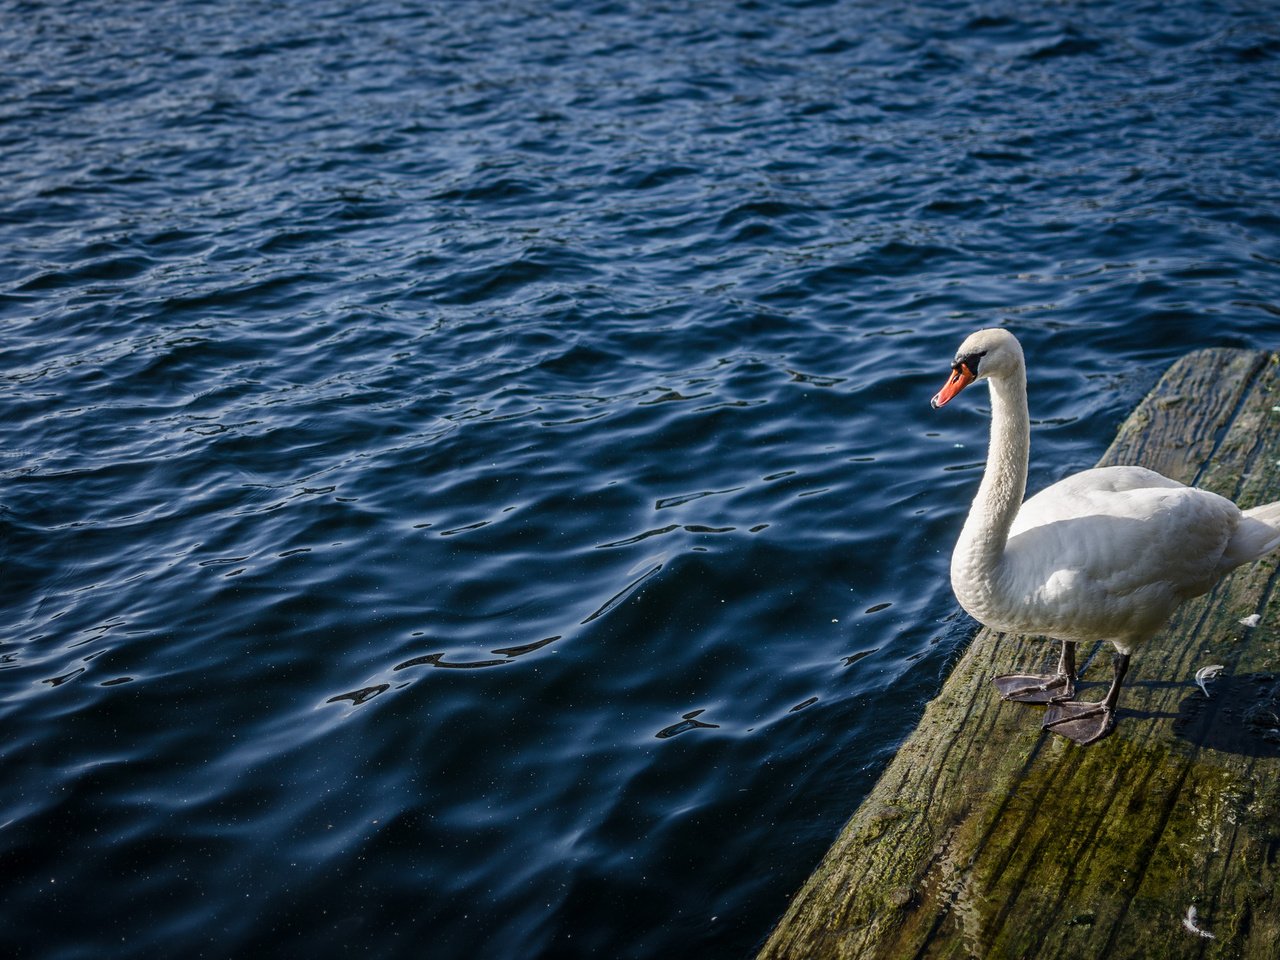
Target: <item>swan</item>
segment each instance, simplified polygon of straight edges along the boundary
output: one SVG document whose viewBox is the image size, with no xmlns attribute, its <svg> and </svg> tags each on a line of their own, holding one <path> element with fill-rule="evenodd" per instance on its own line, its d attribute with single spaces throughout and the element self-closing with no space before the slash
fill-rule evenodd
<svg viewBox="0 0 1280 960">
<path fill-rule="evenodd" d="M 1228 499 L 1134 465 L 1088 469 L 1061 480 L 1023 502 L 1027 475 L 1030 433 L 1024 352 L 1017 338 L 1000 327 L 970 334 L 956 353 L 950 377 L 930 403 L 935 410 L 947 404 L 971 383 L 988 382 L 992 420 L 986 469 L 950 561 L 951 586 L 963 609 L 994 630 L 1042 636 L 1062 642 L 1059 663 L 1053 675 L 1009 674 L 993 680 L 1003 699 L 1048 705 L 1042 728 L 1087 746 L 1113 731 L 1119 694 L 1133 652 L 1161 629 L 1182 601 L 1206 593 L 1228 572 L 1280 548 L 1280 501 L 1244 510 Z M 1077 642 L 1107 640 L 1115 647 L 1112 684 L 1101 702 L 1075 700 Z"/>
</svg>

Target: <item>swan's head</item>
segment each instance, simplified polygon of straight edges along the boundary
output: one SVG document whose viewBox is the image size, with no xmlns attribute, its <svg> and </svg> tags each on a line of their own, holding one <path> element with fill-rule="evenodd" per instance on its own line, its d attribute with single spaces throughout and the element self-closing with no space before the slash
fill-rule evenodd
<svg viewBox="0 0 1280 960">
<path fill-rule="evenodd" d="M 999 328 L 988 328 L 973 333 L 962 343 L 955 356 L 950 377 L 944 386 L 931 400 L 932 407 L 936 409 L 946 404 L 970 384 L 977 380 L 1015 376 L 1026 368 L 1022 349 L 1016 338 L 1006 330 Z"/>
</svg>

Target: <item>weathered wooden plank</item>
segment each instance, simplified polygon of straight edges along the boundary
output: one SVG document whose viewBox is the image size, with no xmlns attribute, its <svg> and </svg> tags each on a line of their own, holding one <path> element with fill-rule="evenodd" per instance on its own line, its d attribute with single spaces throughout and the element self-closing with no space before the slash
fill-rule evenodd
<svg viewBox="0 0 1280 960">
<path fill-rule="evenodd" d="M 1052 662 L 1056 647 L 1039 639 L 980 632 L 925 715 L 766 942 L 760 958 L 1063 957 L 1274 957 L 1280 933 L 1280 645 L 1277 561 L 1273 557 L 1238 571 L 1207 596 L 1183 605 L 1168 630 L 1136 654 L 1114 735 L 1086 749 L 1040 730 L 1041 708 L 999 701 L 989 679 L 999 672 Z M 1122 428 L 1100 463 L 1140 463 L 1232 497 L 1245 506 L 1280 498 L 1280 365 L 1275 357 L 1251 351 L 1212 350 L 1192 354 L 1175 364 Z M 1226 667 L 1205 696 L 1192 680 L 1199 667 L 1217 663 Z M 1085 669 L 1108 678 L 1109 648 L 1098 645 Z M 1209 939 L 1182 924 L 1193 904 Z M 1258 627 L 1239 623 L 1259 613 Z"/>
</svg>

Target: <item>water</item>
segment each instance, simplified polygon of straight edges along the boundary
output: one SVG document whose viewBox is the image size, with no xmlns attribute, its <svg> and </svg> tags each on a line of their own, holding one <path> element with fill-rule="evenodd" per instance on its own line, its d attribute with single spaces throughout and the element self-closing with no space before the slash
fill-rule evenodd
<svg viewBox="0 0 1280 960">
<path fill-rule="evenodd" d="M 985 455 L 983 397 L 934 413 L 927 404 L 965 333 L 1005 323 L 1023 339 L 1032 365 L 1033 489 L 1094 462 L 1127 412 L 1173 358 L 1196 346 L 1280 343 L 1280 18 L 1267 2 L 1169 3 L 598 2 L 0 2 L 0 517 L 4 570 L 0 673 L 0 939 L 6 956 L 664 957 L 749 956 L 904 737 L 974 631 L 948 593 L 946 560 Z"/>
</svg>

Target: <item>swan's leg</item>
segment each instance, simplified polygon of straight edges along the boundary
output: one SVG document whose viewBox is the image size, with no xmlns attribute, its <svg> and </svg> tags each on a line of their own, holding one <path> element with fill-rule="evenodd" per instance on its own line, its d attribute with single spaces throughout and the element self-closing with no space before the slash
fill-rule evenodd
<svg viewBox="0 0 1280 960">
<path fill-rule="evenodd" d="M 995 677 L 993 681 L 1003 700 L 1043 704 L 1066 700 L 1074 696 L 1076 678 L 1075 658 L 1076 642 L 1064 640 L 1061 645 L 1060 661 L 1056 673 L 1049 675 L 1013 674 Z"/>
<path fill-rule="evenodd" d="M 1129 666 L 1130 654 L 1117 652 L 1113 660 L 1113 682 L 1104 700 L 1098 703 L 1071 701 L 1052 703 L 1046 713 L 1043 728 L 1068 738 L 1082 745 L 1094 743 L 1112 732 L 1115 722 L 1115 712 L 1123 679 Z"/>
</svg>

